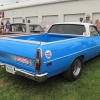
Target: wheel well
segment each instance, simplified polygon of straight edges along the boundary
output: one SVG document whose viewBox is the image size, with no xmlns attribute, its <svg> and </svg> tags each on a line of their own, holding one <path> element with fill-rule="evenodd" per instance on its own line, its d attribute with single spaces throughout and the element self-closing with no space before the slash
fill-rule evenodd
<svg viewBox="0 0 100 100">
<path fill-rule="evenodd" d="M 78 56 L 72 60 L 71 65 L 72 63 L 76 58 L 81 57 L 82 57 L 82 60 L 84 60 L 84 55 L 80 55 Z"/>
<path fill-rule="evenodd" d="M 84 55 L 81 55 L 82 59 L 84 59 Z"/>
</svg>

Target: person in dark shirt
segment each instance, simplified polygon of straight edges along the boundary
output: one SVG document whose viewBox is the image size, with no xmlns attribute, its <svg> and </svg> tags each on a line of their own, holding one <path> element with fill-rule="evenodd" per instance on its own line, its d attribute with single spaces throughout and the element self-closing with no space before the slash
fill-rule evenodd
<svg viewBox="0 0 100 100">
<path fill-rule="evenodd" d="M 2 21 L 1 20 L 1 25 L 2 33 L 4 33 L 4 25 Z"/>
<path fill-rule="evenodd" d="M 5 25 L 6 29 L 6 33 L 9 33 L 10 27 L 10 23 L 8 19 Z"/>
<path fill-rule="evenodd" d="M 29 23 L 32 21 L 28 20 L 28 24 Z"/>
<path fill-rule="evenodd" d="M 83 23 L 83 18 L 81 16 L 78 22 L 80 23 Z"/>
</svg>

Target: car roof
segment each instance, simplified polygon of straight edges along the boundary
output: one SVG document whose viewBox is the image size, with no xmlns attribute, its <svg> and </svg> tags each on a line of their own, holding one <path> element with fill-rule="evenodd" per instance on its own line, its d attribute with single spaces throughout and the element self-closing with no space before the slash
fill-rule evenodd
<svg viewBox="0 0 100 100">
<path fill-rule="evenodd" d="M 54 23 L 57 24 L 71 24 L 84 25 L 92 25 L 94 24 L 86 23 L 74 22 L 61 22 L 59 23 Z"/>
<path fill-rule="evenodd" d="M 36 24 L 28 23 L 14 23 L 10 25 L 19 24 L 31 25 L 38 25 L 40 24 Z"/>
</svg>

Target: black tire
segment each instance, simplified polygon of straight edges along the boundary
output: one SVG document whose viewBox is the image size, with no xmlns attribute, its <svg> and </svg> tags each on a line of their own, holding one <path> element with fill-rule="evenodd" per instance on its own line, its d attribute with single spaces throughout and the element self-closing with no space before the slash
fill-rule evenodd
<svg viewBox="0 0 100 100">
<path fill-rule="evenodd" d="M 82 57 L 77 57 L 72 63 L 68 70 L 62 73 L 63 77 L 68 80 L 71 81 L 76 81 L 74 80 L 78 79 L 82 72 L 83 61 Z"/>
</svg>

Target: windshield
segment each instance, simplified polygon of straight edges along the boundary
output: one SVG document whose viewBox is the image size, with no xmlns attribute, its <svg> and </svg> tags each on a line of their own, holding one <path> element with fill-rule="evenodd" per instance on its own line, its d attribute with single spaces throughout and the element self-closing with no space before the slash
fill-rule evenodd
<svg viewBox="0 0 100 100">
<path fill-rule="evenodd" d="M 85 27 L 84 25 L 70 24 L 65 24 L 59 25 L 61 24 L 55 24 L 57 25 L 53 25 L 48 32 L 49 33 L 54 33 L 67 34 L 74 34 L 83 35 L 83 32 L 86 32 Z"/>
<path fill-rule="evenodd" d="M 26 25 L 24 24 L 14 24 L 10 25 L 10 32 L 26 32 Z"/>
<path fill-rule="evenodd" d="M 30 32 L 44 32 L 44 31 L 41 26 L 37 25 L 29 25 Z"/>
<path fill-rule="evenodd" d="M 52 25 L 58 21 L 55 19 L 49 19 L 47 20 L 43 20 L 40 24 L 40 26 L 45 30 L 43 31 L 47 31 L 51 26 Z"/>
</svg>

